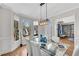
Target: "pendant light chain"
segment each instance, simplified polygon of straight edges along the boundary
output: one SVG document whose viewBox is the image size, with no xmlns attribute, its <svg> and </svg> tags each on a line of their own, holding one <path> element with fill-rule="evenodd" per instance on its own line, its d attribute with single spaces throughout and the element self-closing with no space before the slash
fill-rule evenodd
<svg viewBox="0 0 79 59">
<path fill-rule="evenodd" d="M 40 6 L 40 21 L 42 18 L 42 6 Z"/>
<path fill-rule="evenodd" d="M 46 4 L 46 21 L 47 19 L 47 2 Z"/>
<path fill-rule="evenodd" d="M 42 3 L 40 5 L 40 25 L 44 25 L 47 24 L 48 20 L 48 19 L 47 16 L 48 18 L 47 11 L 47 3 Z M 47 19 L 43 20 L 42 19 L 42 6 L 45 4 L 45 10 L 46 14 L 45 12 L 45 18 Z M 42 21 L 41 22 L 41 20 L 42 20 Z"/>
</svg>

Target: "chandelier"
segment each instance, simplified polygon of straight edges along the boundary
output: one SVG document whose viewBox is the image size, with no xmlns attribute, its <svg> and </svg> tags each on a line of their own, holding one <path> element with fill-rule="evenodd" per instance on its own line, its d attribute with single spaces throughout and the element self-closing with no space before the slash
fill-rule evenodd
<svg viewBox="0 0 79 59">
<path fill-rule="evenodd" d="M 44 25 L 48 24 L 47 12 L 47 3 L 41 3 L 40 6 L 40 25 Z M 42 6 L 45 5 L 46 9 L 45 8 L 46 14 L 45 15 L 46 19 L 44 20 L 42 20 Z"/>
</svg>

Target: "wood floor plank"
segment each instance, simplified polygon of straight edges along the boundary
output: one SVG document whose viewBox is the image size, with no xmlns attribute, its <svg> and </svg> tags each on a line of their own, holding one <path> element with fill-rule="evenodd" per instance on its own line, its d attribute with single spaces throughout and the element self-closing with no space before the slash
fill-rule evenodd
<svg viewBox="0 0 79 59">
<path fill-rule="evenodd" d="M 71 56 L 73 52 L 74 48 L 74 42 L 69 40 L 67 39 L 69 38 L 64 38 L 59 40 L 61 41 L 59 42 L 63 42 L 62 43 L 70 45 L 66 52 L 69 56 Z"/>
</svg>

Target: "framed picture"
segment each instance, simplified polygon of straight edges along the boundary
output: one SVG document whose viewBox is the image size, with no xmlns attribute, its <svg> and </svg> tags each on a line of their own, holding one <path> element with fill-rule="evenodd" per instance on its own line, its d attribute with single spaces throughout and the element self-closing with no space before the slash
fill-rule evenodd
<svg viewBox="0 0 79 59">
<path fill-rule="evenodd" d="M 38 26 L 34 26 L 34 36 L 38 36 Z"/>
<path fill-rule="evenodd" d="M 31 32 L 30 26 L 27 26 L 23 25 L 23 36 L 25 37 L 30 35 L 30 30 Z"/>
<path fill-rule="evenodd" d="M 19 21 L 15 20 L 14 21 L 14 36 L 15 40 L 19 40 Z"/>
</svg>

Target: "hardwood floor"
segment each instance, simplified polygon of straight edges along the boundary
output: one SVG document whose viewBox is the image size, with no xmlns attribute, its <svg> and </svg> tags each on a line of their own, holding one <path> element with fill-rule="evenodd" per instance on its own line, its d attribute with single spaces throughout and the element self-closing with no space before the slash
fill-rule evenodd
<svg viewBox="0 0 79 59">
<path fill-rule="evenodd" d="M 13 51 L 2 55 L 3 56 L 27 56 L 27 46 L 23 46 L 21 47 L 20 47 Z"/>
<path fill-rule="evenodd" d="M 66 52 L 69 56 L 73 56 L 72 55 L 74 48 L 74 42 L 73 42 L 69 40 L 67 39 L 69 38 L 61 38 L 60 41 L 61 42 L 65 44 L 69 44 L 70 45 Z"/>
<path fill-rule="evenodd" d="M 3 56 L 27 56 L 27 46 L 23 46 L 21 47 L 20 47 L 13 51 L 2 55 Z M 66 55 L 67 53 L 70 57 L 72 55 L 74 47 L 74 42 L 73 42 L 69 40 L 67 39 L 69 38 L 63 38 L 59 40 L 61 41 L 59 42 L 63 42 L 62 43 L 70 45 L 66 52 Z"/>
</svg>

